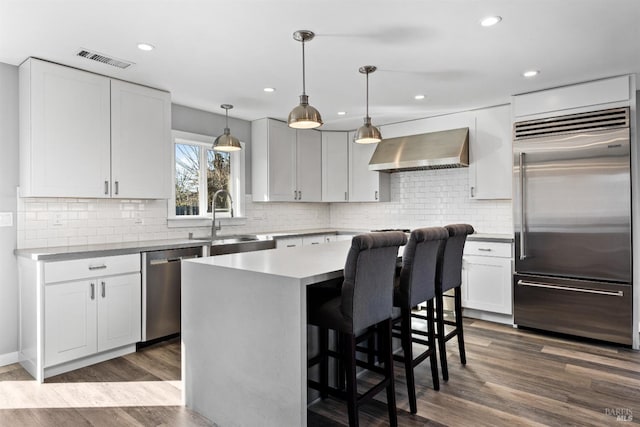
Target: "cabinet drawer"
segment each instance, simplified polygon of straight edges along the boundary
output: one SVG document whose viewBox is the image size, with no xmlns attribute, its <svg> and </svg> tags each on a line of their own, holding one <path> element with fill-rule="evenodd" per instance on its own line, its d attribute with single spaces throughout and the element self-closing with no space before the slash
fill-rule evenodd
<svg viewBox="0 0 640 427">
<path fill-rule="evenodd" d="M 325 242 L 325 235 L 308 235 L 302 237 L 302 245 L 304 246 L 313 245 L 317 245 L 321 244 Z"/>
<path fill-rule="evenodd" d="M 512 255 L 511 244 L 509 243 L 491 242 L 475 241 L 466 241 L 464 249 L 464 255 L 473 255 L 497 257 L 511 258 Z"/>
<path fill-rule="evenodd" d="M 51 283 L 76 280 L 93 277 L 102 276 L 106 276 L 140 271 L 140 254 L 129 254 L 124 255 L 63 261 L 45 263 L 44 270 L 45 283 Z"/>
<path fill-rule="evenodd" d="M 303 241 L 302 237 L 290 237 L 286 238 L 277 238 L 276 241 L 276 248 L 298 247 L 303 245 Z"/>
</svg>

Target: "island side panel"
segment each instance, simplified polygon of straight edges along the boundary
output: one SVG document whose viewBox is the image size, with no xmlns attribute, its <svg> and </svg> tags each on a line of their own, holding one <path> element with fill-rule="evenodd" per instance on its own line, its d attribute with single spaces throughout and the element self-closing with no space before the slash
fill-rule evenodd
<svg viewBox="0 0 640 427">
<path fill-rule="evenodd" d="M 185 404 L 220 426 L 306 426 L 306 288 L 296 279 L 185 261 L 182 266 L 182 346 L 184 393 Z"/>
</svg>

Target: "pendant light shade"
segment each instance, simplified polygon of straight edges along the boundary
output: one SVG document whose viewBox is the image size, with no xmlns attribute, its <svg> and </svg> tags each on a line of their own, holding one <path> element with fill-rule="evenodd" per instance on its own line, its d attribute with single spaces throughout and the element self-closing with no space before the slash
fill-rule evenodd
<svg viewBox="0 0 640 427">
<path fill-rule="evenodd" d="M 226 152 L 237 151 L 242 149 L 239 140 L 230 134 L 230 130 L 228 126 L 228 110 L 233 108 L 233 105 L 227 104 L 222 104 L 221 108 L 225 109 L 226 114 L 225 121 L 225 126 L 223 135 L 218 136 L 215 140 L 212 148 L 216 151 Z"/>
<path fill-rule="evenodd" d="M 308 96 L 306 95 L 305 68 L 305 53 L 304 48 L 305 42 L 313 39 L 315 34 L 311 31 L 305 30 L 300 30 L 293 33 L 293 37 L 296 41 L 300 41 L 302 44 L 302 65 L 303 89 L 302 94 L 300 97 L 300 104 L 291 111 L 288 117 L 288 123 L 289 127 L 300 129 L 310 129 L 319 127 L 323 124 L 321 116 L 317 109 L 308 104 Z"/>
<path fill-rule="evenodd" d="M 369 74 L 375 72 L 377 68 L 374 66 L 368 65 L 360 68 L 359 72 L 366 75 L 366 116 L 364 119 L 364 124 L 358 129 L 354 135 L 354 142 L 363 144 L 380 142 L 382 139 L 381 133 L 378 128 L 372 125 L 368 110 L 369 102 L 369 87 L 368 80 Z"/>
</svg>

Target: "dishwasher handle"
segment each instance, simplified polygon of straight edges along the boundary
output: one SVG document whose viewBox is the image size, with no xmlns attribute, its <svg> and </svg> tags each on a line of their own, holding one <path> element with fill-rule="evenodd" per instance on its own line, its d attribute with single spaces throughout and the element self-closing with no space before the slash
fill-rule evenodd
<svg viewBox="0 0 640 427">
<path fill-rule="evenodd" d="M 149 261 L 149 265 L 159 265 L 163 264 L 181 262 L 182 260 L 189 259 L 197 258 L 200 256 L 198 255 L 189 255 L 187 256 L 183 256 L 172 258 L 167 258 L 153 259 Z"/>
</svg>

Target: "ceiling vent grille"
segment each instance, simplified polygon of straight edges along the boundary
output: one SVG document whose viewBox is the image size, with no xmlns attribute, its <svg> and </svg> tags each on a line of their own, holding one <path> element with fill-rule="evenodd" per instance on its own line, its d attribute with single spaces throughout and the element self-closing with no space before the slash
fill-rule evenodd
<svg viewBox="0 0 640 427">
<path fill-rule="evenodd" d="M 116 67 L 118 68 L 125 69 L 134 64 L 133 62 L 116 59 L 97 52 L 84 49 L 82 49 L 77 52 L 77 56 L 83 57 L 88 59 Z"/>
<path fill-rule="evenodd" d="M 577 114 L 561 116 L 543 119 L 519 122 L 514 123 L 514 140 L 545 136 L 609 129 L 629 127 L 629 107 L 610 109 Z"/>
</svg>

